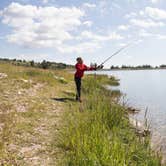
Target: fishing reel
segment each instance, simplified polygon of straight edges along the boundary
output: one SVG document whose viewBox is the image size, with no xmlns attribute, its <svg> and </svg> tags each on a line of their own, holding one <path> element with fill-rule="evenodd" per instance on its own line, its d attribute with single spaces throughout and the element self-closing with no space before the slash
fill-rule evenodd
<svg viewBox="0 0 166 166">
<path fill-rule="evenodd" d="M 101 63 L 101 65 L 97 66 L 97 69 L 102 69 L 104 67 Z"/>
<path fill-rule="evenodd" d="M 97 65 L 97 63 L 91 63 L 90 66 L 91 67 L 98 69 L 102 69 L 104 67 L 103 64 Z"/>
</svg>

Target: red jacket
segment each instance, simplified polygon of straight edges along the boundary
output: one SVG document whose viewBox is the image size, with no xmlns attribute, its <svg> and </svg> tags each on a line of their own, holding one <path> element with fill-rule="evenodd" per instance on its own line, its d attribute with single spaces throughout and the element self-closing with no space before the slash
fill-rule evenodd
<svg viewBox="0 0 166 166">
<path fill-rule="evenodd" d="M 88 67 L 84 64 L 78 63 L 75 65 L 76 70 L 75 75 L 75 77 L 82 78 L 84 74 L 84 71 L 93 70 L 97 69 L 93 67 Z"/>
</svg>

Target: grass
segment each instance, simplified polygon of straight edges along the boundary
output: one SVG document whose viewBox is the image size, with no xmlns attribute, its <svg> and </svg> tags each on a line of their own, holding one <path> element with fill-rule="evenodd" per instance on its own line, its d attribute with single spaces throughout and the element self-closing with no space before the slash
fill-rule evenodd
<svg viewBox="0 0 166 166">
<path fill-rule="evenodd" d="M 156 157 L 149 147 L 149 138 L 142 139 L 136 136 L 132 127 L 130 126 L 127 113 L 125 109 L 115 103 L 115 97 L 119 96 L 119 91 L 108 91 L 101 85 L 105 84 L 118 85 L 117 81 L 114 77 L 108 78 L 105 76 L 96 76 L 95 80 L 92 76 L 87 76 L 83 82 L 83 103 L 78 103 L 68 100 L 65 102 L 57 102 L 51 98 L 65 98 L 74 99 L 75 95 L 74 88 L 73 75 L 64 70 L 47 70 L 17 66 L 9 64 L 0 64 L 0 69 L 1 73 L 6 73 L 8 77 L 0 80 L 0 88 L 1 92 L 0 97 L 1 102 L 0 105 L 0 153 L 0 165 L 34 165 L 28 162 L 28 158 L 25 154 L 20 155 L 21 148 L 31 147 L 32 144 L 41 145 L 44 143 L 44 149 L 39 149 L 35 155 L 44 161 L 44 157 L 50 157 L 52 165 L 56 165 L 58 159 L 62 165 L 77 166 L 150 166 L 158 166 L 160 162 L 160 158 Z M 10 152 L 8 145 L 15 145 L 16 149 Z M 34 90 L 37 85 L 43 85 L 38 89 Z M 21 108 L 24 112 L 19 112 L 17 108 Z M 63 113 L 64 118 L 60 119 Z M 66 110 L 65 114 L 62 110 Z M 22 93 L 18 94 L 19 90 Z M 61 159 L 64 155 L 64 160 Z"/>
<path fill-rule="evenodd" d="M 89 76 L 84 81 L 83 91 L 84 99 L 83 103 L 79 104 L 69 104 L 68 110 L 69 109 L 68 113 L 66 113 L 64 121 L 66 122 L 63 131 L 60 136 L 60 145 L 66 154 L 63 165 L 76 166 L 143 166 L 160 166 L 160 158 L 154 154 L 150 148 L 149 142 L 149 138 L 147 137 L 143 139 L 138 137 L 135 133 L 129 122 L 128 116 L 125 108 L 111 101 L 115 98 L 112 96 L 110 91 L 105 90 L 100 84 L 107 83 L 113 81 L 113 85 L 115 85 L 115 79 L 109 80 L 104 76 L 97 76 L 94 81 L 94 78 Z"/>
</svg>

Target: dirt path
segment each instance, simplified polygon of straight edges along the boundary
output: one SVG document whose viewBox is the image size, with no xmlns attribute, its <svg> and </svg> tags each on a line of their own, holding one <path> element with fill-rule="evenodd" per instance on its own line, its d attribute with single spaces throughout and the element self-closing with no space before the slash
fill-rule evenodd
<svg viewBox="0 0 166 166">
<path fill-rule="evenodd" d="M 35 83 L 30 80 L 9 80 L 5 79 L 0 81 L 4 87 L 4 93 L 0 96 L 3 101 L 0 106 L 1 113 L 7 115 L 6 119 L 0 123 L 3 127 L 3 125 L 9 126 L 2 129 L 1 133 L 2 139 L 4 136 L 6 131 L 7 133 L 8 140 L 3 140 L 4 145 L 4 150 L 5 154 L 0 160 L 0 164 L 27 166 L 47 166 L 52 165 L 56 166 L 61 158 L 62 153 L 57 145 L 57 138 L 54 136 L 58 134 L 60 128 L 60 124 L 59 122 L 63 113 L 62 104 L 56 101 L 51 98 L 56 96 L 56 92 L 53 87 L 47 87 L 47 85 L 39 83 Z M 3 103 L 6 103 L 4 107 L 5 111 L 3 108 Z M 12 118 L 9 122 L 9 115 Z M 5 108 L 8 104 L 8 109 Z M 27 87 L 25 88 L 19 88 L 21 87 Z"/>
</svg>

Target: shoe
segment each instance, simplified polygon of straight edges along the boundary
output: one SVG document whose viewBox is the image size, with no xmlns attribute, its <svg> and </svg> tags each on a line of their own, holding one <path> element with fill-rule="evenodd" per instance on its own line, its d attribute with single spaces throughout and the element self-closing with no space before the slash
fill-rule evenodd
<svg viewBox="0 0 166 166">
<path fill-rule="evenodd" d="M 82 100 L 78 97 L 76 95 L 76 101 L 82 102 Z"/>
<path fill-rule="evenodd" d="M 77 100 L 78 102 L 79 98 L 76 94 L 76 102 Z"/>
</svg>

